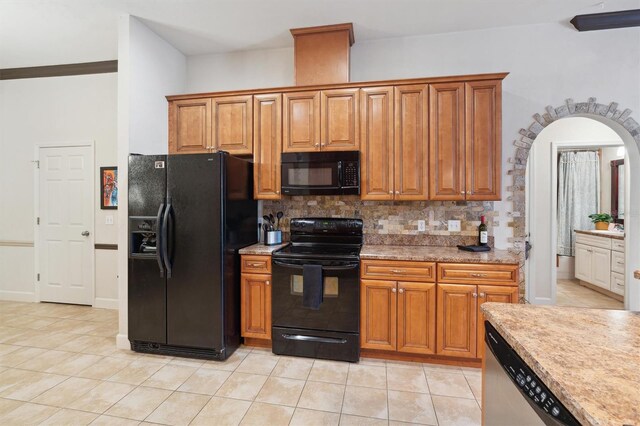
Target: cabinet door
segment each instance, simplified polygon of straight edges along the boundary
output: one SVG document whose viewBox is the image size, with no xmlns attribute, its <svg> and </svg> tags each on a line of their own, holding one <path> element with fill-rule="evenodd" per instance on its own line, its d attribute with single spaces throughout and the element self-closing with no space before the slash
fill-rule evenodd
<svg viewBox="0 0 640 426">
<path fill-rule="evenodd" d="M 575 277 L 583 281 L 591 282 L 592 278 L 591 273 L 591 247 L 580 243 L 575 243 Z"/>
<path fill-rule="evenodd" d="M 396 294 L 396 281 L 361 280 L 361 347 L 371 349 L 391 350 L 392 351 L 396 350 L 396 305 L 397 301 Z"/>
<path fill-rule="evenodd" d="M 394 186 L 395 200 L 428 200 L 428 190 L 428 94 L 426 85 L 415 85 L 411 86 L 395 86 L 394 100 L 395 104 L 394 160 Z"/>
<path fill-rule="evenodd" d="M 359 141 L 360 137 L 359 128 L 359 89 L 356 88 L 352 89 L 346 89 L 326 90 L 321 92 L 321 149 L 328 151 L 350 151 L 359 149 Z"/>
<path fill-rule="evenodd" d="M 465 115 L 466 161 L 466 200 L 501 200 L 501 131 L 501 80 L 489 80 L 484 81 L 465 83 L 466 109 Z"/>
<path fill-rule="evenodd" d="M 591 283 L 605 289 L 610 290 L 611 262 L 611 250 L 595 247 L 590 247 L 592 257 L 591 258 Z"/>
<path fill-rule="evenodd" d="M 281 181 L 282 122 L 282 95 L 278 94 L 254 95 L 254 122 L 253 126 L 254 138 L 254 199 L 280 199 Z"/>
<path fill-rule="evenodd" d="M 207 98 L 202 99 L 184 100 L 172 101 L 169 106 L 170 111 L 169 130 L 169 154 L 198 153 L 210 152 L 211 144 L 211 99 Z"/>
<path fill-rule="evenodd" d="M 518 287 L 508 287 L 500 285 L 495 286 L 491 285 L 478 285 L 478 311 L 477 316 L 478 320 L 477 335 L 477 358 L 483 358 L 484 354 L 484 339 L 485 333 L 484 316 L 480 308 L 481 305 L 486 302 L 511 303 L 518 303 Z"/>
<path fill-rule="evenodd" d="M 299 152 L 320 151 L 320 92 L 316 91 L 305 92 L 285 93 L 283 96 L 284 107 L 283 114 L 283 152 Z"/>
<path fill-rule="evenodd" d="M 213 125 L 212 123 L 213 139 L 213 144 L 216 149 L 226 151 L 232 154 L 238 155 L 253 154 L 252 130 L 253 120 L 252 114 L 253 112 L 252 95 L 245 96 L 234 96 L 213 98 L 212 103 Z"/>
<path fill-rule="evenodd" d="M 397 350 L 401 352 L 425 354 L 434 354 L 436 349 L 436 283 L 428 283 L 398 282 L 398 299 L 397 316 L 398 320 L 397 337 Z"/>
<path fill-rule="evenodd" d="M 241 274 L 241 328 L 242 336 L 246 337 L 266 339 L 271 339 L 271 287 L 270 283 L 271 275 Z"/>
<path fill-rule="evenodd" d="M 393 181 L 394 177 L 393 164 L 394 159 L 393 136 L 393 87 L 362 88 L 360 113 L 361 117 L 361 200 L 393 200 Z"/>
<path fill-rule="evenodd" d="M 429 151 L 430 155 L 429 174 L 430 200 L 465 200 L 465 155 L 464 126 L 464 83 L 440 83 L 429 86 L 430 93 L 429 124 Z"/>
<path fill-rule="evenodd" d="M 477 314 L 477 294 L 475 285 L 451 284 L 437 284 L 437 354 L 457 357 L 476 358 L 477 330 L 476 326 Z"/>
</svg>

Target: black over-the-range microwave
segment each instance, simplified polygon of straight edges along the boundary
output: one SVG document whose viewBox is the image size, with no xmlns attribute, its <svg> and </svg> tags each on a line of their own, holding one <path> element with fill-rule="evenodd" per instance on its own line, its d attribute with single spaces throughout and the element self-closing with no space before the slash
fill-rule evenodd
<svg viewBox="0 0 640 426">
<path fill-rule="evenodd" d="M 360 164 L 358 151 L 337 151 L 335 152 L 320 152 L 286 153 L 282 154 L 281 163 L 281 190 L 284 195 L 337 195 L 360 194 Z"/>
</svg>

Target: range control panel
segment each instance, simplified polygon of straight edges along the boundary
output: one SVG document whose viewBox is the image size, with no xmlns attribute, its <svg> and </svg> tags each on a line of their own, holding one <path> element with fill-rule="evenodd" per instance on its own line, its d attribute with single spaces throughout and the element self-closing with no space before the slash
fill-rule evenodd
<svg viewBox="0 0 640 426">
<path fill-rule="evenodd" d="M 579 426 L 580 424 L 575 418 L 558 400 L 538 377 L 525 363 L 520 357 L 502 337 L 488 321 L 485 321 L 485 339 L 492 352 L 505 371 L 508 373 L 512 381 L 520 390 L 521 394 L 527 398 L 531 404 L 537 406 L 540 411 L 552 418 L 559 424 L 572 426 L 574 425 Z"/>
</svg>

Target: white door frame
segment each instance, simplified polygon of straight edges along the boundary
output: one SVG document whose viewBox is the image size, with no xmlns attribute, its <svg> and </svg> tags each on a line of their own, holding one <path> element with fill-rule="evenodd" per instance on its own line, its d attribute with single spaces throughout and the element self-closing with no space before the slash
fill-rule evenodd
<svg viewBox="0 0 640 426">
<path fill-rule="evenodd" d="M 91 154 L 91 165 L 92 171 L 90 179 L 93 190 L 90 197 L 91 205 L 90 212 L 89 237 L 89 241 L 91 248 L 90 253 L 90 265 L 91 273 L 90 292 L 91 307 L 95 304 L 95 207 L 95 203 L 96 199 L 95 194 L 96 188 L 95 165 L 95 141 L 91 140 L 89 141 L 49 143 L 36 144 L 34 148 L 34 156 L 37 166 L 34 170 L 34 216 L 33 220 L 34 226 L 34 275 L 33 279 L 35 291 L 35 303 L 41 302 L 38 276 L 40 269 L 40 233 L 37 218 L 40 217 L 40 185 L 39 181 L 40 175 L 40 165 L 39 161 L 41 148 L 64 148 L 89 147 Z"/>
<path fill-rule="evenodd" d="M 556 305 L 557 281 L 557 269 L 556 265 L 557 245 L 557 218 L 555 214 L 557 210 L 557 188 L 558 170 L 557 163 L 552 161 L 550 165 L 551 178 L 549 191 L 551 211 L 550 244 L 546 252 L 549 253 L 549 257 L 545 259 L 540 253 L 544 253 L 544 250 L 535 252 L 532 249 L 532 256 L 526 262 L 525 294 L 527 299 L 533 303 L 536 299 L 535 286 L 531 285 L 532 281 L 528 275 L 531 271 L 535 271 L 539 267 L 549 267 L 551 271 L 551 297 L 550 304 Z M 624 141 L 561 141 L 559 142 L 551 142 L 549 148 L 551 151 L 551 159 L 557 158 L 559 149 L 566 149 L 612 147 L 624 146 Z M 528 194 L 534 193 L 536 187 L 535 170 L 533 163 L 535 155 L 532 152 L 528 160 L 528 178 L 526 182 Z M 526 208 L 528 218 L 533 218 L 532 212 L 534 207 L 528 198 Z M 529 230 L 531 236 L 535 238 L 535 221 L 529 219 Z M 531 240 L 535 250 L 535 240 Z M 540 149 L 542 148 L 539 144 L 536 148 Z M 625 301 L 627 298 L 627 294 L 625 294 Z"/>
</svg>

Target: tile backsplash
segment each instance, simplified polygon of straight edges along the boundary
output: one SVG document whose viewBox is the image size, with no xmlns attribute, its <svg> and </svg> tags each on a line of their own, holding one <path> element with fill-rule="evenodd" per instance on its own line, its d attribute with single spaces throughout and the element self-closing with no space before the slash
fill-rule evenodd
<svg viewBox="0 0 640 426">
<path fill-rule="evenodd" d="M 493 226 L 497 225 L 497 212 L 494 212 L 493 202 L 416 201 L 361 201 L 359 196 L 301 196 L 285 197 L 280 200 L 263 201 L 263 214 L 283 211 L 284 217 L 281 227 L 288 240 L 289 219 L 300 217 L 350 217 L 362 219 L 364 224 L 365 244 L 454 246 L 460 244 L 477 244 L 477 228 L 480 223 L 480 216 L 486 215 L 489 237 L 489 245 L 493 246 Z M 447 227 L 447 220 L 461 220 L 461 232 L 448 232 Z M 426 220 L 426 232 L 418 231 L 418 220 Z"/>
</svg>

